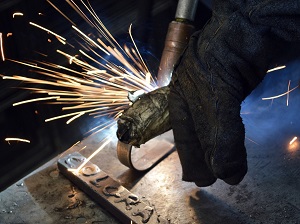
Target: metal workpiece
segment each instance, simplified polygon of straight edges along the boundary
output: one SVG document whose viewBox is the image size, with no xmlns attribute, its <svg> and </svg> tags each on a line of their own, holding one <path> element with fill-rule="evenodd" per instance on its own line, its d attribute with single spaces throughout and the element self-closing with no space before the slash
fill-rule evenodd
<svg viewBox="0 0 300 224">
<path fill-rule="evenodd" d="M 101 206 L 117 218 L 120 222 L 125 224 L 134 223 L 138 224 L 143 223 L 153 224 L 160 223 L 167 223 L 167 221 L 158 216 L 155 212 L 153 205 L 147 204 L 139 197 L 129 191 L 118 182 L 112 178 L 106 173 L 98 168 L 98 166 L 88 161 L 84 167 L 78 171 L 74 171 L 87 159 L 79 153 L 76 152 L 59 159 L 57 164 L 60 172 L 88 195 Z M 69 170 L 73 168 L 73 172 Z"/>
<path fill-rule="evenodd" d="M 196 11 L 198 3 L 198 0 L 179 0 L 178 3 L 176 12 L 175 17 L 177 19 L 184 19 L 190 21 L 194 21 Z"/>
<path fill-rule="evenodd" d="M 157 164 L 173 151 L 175 150 L 174 144 L 167 141 L 158 137 L 151 140 L 145 144 L 141 145 L 140 148 L 137 148 L 128 144 L 118 141 L 117 148 L 117 155 L 120 162 L 124 165 L 133 170 L 140 171 L 147 171 L 153 167 Z"/>
<path fill-rule="evenodd" d="M 191 35 L 194 31 L 194 26 L 190 24 L 174 21 L 172 21 L 169 26 L 165 42 L 165 46 L 162 55 L 158 72 L 158 86 L 165 86 L 169 84 L 174 67 L 179 58 L 183 52 L 188 42 Z"/>
</svg>

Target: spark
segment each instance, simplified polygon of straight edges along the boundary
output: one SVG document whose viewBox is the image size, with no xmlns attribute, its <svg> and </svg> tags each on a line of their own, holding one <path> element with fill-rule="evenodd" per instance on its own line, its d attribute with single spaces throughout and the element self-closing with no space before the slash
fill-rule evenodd
<svg viewBox="0 0 300 224">
<path fill-rule="evenodd" d="M 289 145 L 292 145 L 298 138 L 295 136 L 289 143 Z"/>
<path fill-rule="evenodd" d="M 63 37 L 50 30 L 35 23 L 31 22 L 28 23 L 31 25 L 36 26 L 36 27 L 48 32 L 49 33 L 59 38 L 64 41 L 65 41 L 67 40 Z"/>
<path fill-rule="evenodd" d="M 10 141 L 18 141 L 28 143 L 30 143 L 30 140 L 19 138 L 5 138 L 5 141 L 9 142 Z"/>
<path fill-rule="evenodd" d="M 258 143 L 251 139 L 247 137 L 245 137 L 246 139 L 253 143 L 257 145 L 260 145 Z"/>
<path fill-rule="evenodd" d="M 56 10 L 65 18 L 71 23 L 74 25 L 76 25 L 73 21 L 62 12 L 59 8 L 54 5 L 51 1 L 47 0 L 48 3 Z"/>
<path fill-rule="evenodd" d="M 149 73 L 150 73 L 142 57 L 141 56 L 139 51 L 133 38 L 132 33 L 132 24 L 130 24 L 129 29 L 129 34 L 132 41 L 136 50 L 137 50 L 138 56 L 142 63 L 144 67 L 148 74 Z"/>
<path fill-rule="evenodd" d="M 289 143 L 288 147 L 288 151 L 293 153 L 294 152 L 298 151 L 300 148 L 299 141 L 296 140 L 299 139 L 295 136 Z"/>
<path fill-rule="evenodd" d="M 297 85 L 297 86 L 293 88 L 282 94 L 275 96 L 262 98 L 262 100 L 271 100 L 276 98 L 280 98 L 281 97 L 288 94 L 293 91 L 299 87 L 299 85 Z"/>
<path fill-rule="evenodd" d="M 16 16 L 23 16 L 23 13 L 19 12 L 15 12 L 14 14 L 13 12 L 13 18 Z"/>
<path fill-rule="evenodd" d="M 79 150 L 79 152 L 85 149 L 87 146 L 85 146 L 83 147 Z"/>
<path fill-rule="evenodd" d="M 0 33 L 0 45 L 1 55 L 2 61 L 5 61 L 4 51 L 3 42 L 3 36 L 1 32 Z"/>
<path fill-rule="evenodd" d="M 77 142 L 73 144 L 70 148 L 72 148 L 79 144 L 81 141 L 77 141 Z"/>
<path fill-rule="evenodd" d="M 58 96 L 54 96 L 56 97 L 50 97 L 38 98 L 22 101 L 18 102 L 13 104 L 13 106 L 15 106 L 23 104 L 28 103 L 39 101 L 45 101 L 53 99 L 57 99 L 61 97 Z"/>
<path fill-rule="evenodd" d="M 84 166 L 97 154 L 108 144 L 111 142 L 112 138 L 113 137 L 107 138 L 106 137 L 106 141 L 96 150 L 76 169 L 68 169 L 68 171 L 72 172 L 77 175 Z"/>
<path fill-rule="evenodd" d="M 85 114 L 86 113 L 83 112 L 79 113 L 67 121 L 66 124 L 69 124 L 74 120 Z"/>
<path fill-rule="evenodd" d="M 288 107 L 289 103 L 289 93 L 291 80 L 289 80 L 288 85 L 287 93 L 288 91 L 287 95 L 287 99 L 286 104 Z"/>
<path fill-rule="evenodd" d="M 74 29 L 85 38 L 91 43 L 95 46 L 97 47 L 108 55 L 110 55 L 109 52 L 108 52 L 105 50 L 94 41 L 80 30 L 75 26 L 73 24 L 72 27 Z"/>
<path fill-rule="evenodd" d="M 7 33 L 7 37 L 12 36 L 14 34 L 10 32 L 11 33 Z"/>
<path fill-rule="evenodd" d="M 36 53 L 42 56 L 47 57 L 48 57 L 48 55 L 37 51 L 33 51 Z"/>
<path fill-rule="evenodd" d="M 268 73 L 278 70 L 280 70 L 286 68 L 286 67 L 284 64 L 283 66 L 279 66 L 269 70 L 266 72 Z"/>
<path fill-rule="evenodd" d="M 71 113 L 67 114 L 54 117 L 50 118 L 45 120 L 45 122 L 47 122 L 55 120 L 62 118 L 73 116 L 77 116 L 79 114 L 90 112 L 98 110 L 100 110 L 103 108 L 97 108 L 95 109 L 94 109 L 83 111 Z"/>
<path fill-rule="evenodd" d="M 89 33 L 88 35 L 84 32 L 49 0 L 46 1 L 71 23 L 70 27 L 78 34 L 75 36 L 83 41 L 77 41 L 79 46 L 76 53 L 71 54 L 64 50 L 55 49 L 57 53 L 63 55 L 68 60 L 70 65 L 68 67 L 48 62 L 36 61 L 32 62 L 24 61 L 7 60 L 30 67 L 30 71 L 39 75 L 31 78 L 19 75 L 7 76 L 2 76 L 3 79 L 18 80 L 35 87 L 23 87 L 22 89 L 28 90 L 34 93 L 48 95 L 47 97 L 42 97 L 20 102 L 14 104 L 14 106 L 38 101 L 43 101 L 49 104 L 59 104 L 65 113 L 45 119 L 45 123 L 59 119 L 69 119 L 65 122 L 68 124 L 85 115 L 89 115 L 96 118 L 105 116 L 111 118 L 109 122 L 98 126 L 91 130 L 88 134 L 95 134 L 115 125 L 115 120 L 132 104 L 128 99 L 128 92 L 141 90 L 146 93 L 157 88 L 157 85 L 141 55 L 135 42 L 132 33 L 132 24 L 129 28 L 129 33 L 131 41 L 134 47 L 121 46 L 107 29 L 89 4 L 80 1 L 83 6 L 82 8 L 89 12 L 85 14 L 83 10 L 71 0 L 66 1 L 90 26 L 98 32 L 96 35 Z M 30 21 L 29 24 L 49 33 L 54 36 L 62 43 L 72 47 L 72 53 L 75 47 L 67 42 L 66 38 L 44 27 Z M 112 58 L 116 59 L 113 63 Z"/>
</svg>

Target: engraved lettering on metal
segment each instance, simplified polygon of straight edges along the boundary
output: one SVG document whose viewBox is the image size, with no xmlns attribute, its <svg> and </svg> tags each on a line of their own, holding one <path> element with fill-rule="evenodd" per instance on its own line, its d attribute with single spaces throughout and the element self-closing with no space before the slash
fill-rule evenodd
<svg viewBox="0 0 300 224">
<path fill-rule="evenodd" d="M 121 197 L 121 198 L 114 201 L 117 203 L 119 203 L 124 202 L 126 205 L 126 210 L 130 210 L 132 209 L 132 205 L 136 205 L 136 204 L 140 203 L 140 201 L 139 197 L 133 194 L 129 194 L 129 195 L 124 196 L 126 197 Z"/>
<path fill-rule="evenodd" d="M 108 185 L 104 187 L 103 190 L 104 195 L 109 196 L 113 196 L 119 198 L 121 197 L 121 193 L 124 191 L 124 187 L 120 186 L 116 187 L 118 186 L 110 186 Z M 112 190 L 114 191 L 111 191 Z"/>
<path fill-rule="evenodd" d="M 148 223 L 148 222 L 153 214 L 154 209 L 152 207 L 148 206 L 147 206 L 142 210 L 137 210 L 137 211 L 132 213 L 133 216 L 138 216 L 142 217 L 142 222 L 144 223 Z"/>
<path fill-rule="evenodd" d="M 113 179 L 107 174 L 101 170 L 97 173 L 93 175 L 86 175 L 86 171 L 91 172 L 88 174 L 93 174 L 90 169 L 85 167 L 95 167 L 95 165 L 89 161 L 83 169 L 85 172 L 72 172 L 67 169 L 77 169 L 85 159 L 80 153 L 73 153 L 65 157 L 59 159 L 57 164 L 60 172 L 73 182 L 75 185 L 86 193 L 94 200 L 115 216 L 121 223 L 127 224 L 132 222 L 136 224 L 143 223 L 151 224 L 166 223 L 165 220 L 160 217 L 155 213 L 153 208 L 149 206 L 139 199 L 139 197 L 135 195 L 122 186 L 120 183 Z M 78 206 L 82 206 L 79 203 Z"/>
<path fill-rule="evenodd" d="M 100 172 L 100 170 L 98 166 L 94 164 L 92 165 L 83 167 L 81 170 L 81 173 L 86 176 L 92 176 Z"/>
<path fill-rule="evenodd" d="M 100 187 L 102 186 L 98 183 L 101 182 L 108 178 L 108 175 L 106 173 L 102 172 L 100 172 L 94 180 L 90 180 L 90 183 L 94 185 L 94 186 L 99 188 Z"/>
<path fill-rule="evenodd" d="M 69 155 L 67 159 L 66 158 L 65 162 L 69 167 L 70 168 L 74 168 L 80 163 L 84 161 L 85 161 L 86 158 L 81 156 L 75 155 Z"/>
</svg>

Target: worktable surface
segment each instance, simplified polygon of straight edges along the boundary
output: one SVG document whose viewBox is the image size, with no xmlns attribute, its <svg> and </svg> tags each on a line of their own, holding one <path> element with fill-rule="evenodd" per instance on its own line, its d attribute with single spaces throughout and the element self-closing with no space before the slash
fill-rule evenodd
<svg viewBox="0 0 300 224">
<path fill-rule="evenodd" d="M 134 194 L 145 198 L 155 206 L 155 210 L 160 216 L 170 220 L 170 223 L 205 223 L 209 224 L 220 223 L 299 223 L 300 217 L 300 165 L 300 153 L 298 149 L 290 153 L 276 138 L 269 138 L 267 146 L 263 144 L 258 145 L 246 140 L 246 144 L 248 153 L 249 171 L 244 180 L 238 186 L 230 186 L 219 180 L 211 187 L 199 188 L 194 184 L 181 181 L 181 169 L 176 151 L 172 152 L 167 158 L 145 174 L 140 174 L 133 172 L 118 162 L 116 152 L 116 142 L 112 142 L 97 155 L 92 161 Z M 86 195 L 59 172 L 57 168 L 57 160 L 61 155 L 0 193 L 0 224 L 37 223 L 119 223 L 116 219 Z M 99 146 L 102 133 L 88 137 L 68 150 L 63 155 L 85 148 L 79 152 L 86 157 Z"/>
</svg>

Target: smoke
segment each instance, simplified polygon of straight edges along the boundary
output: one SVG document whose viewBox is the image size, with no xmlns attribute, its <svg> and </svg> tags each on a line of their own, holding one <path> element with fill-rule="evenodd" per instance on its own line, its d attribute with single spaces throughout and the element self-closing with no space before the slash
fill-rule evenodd
<svg viewBox="0 0 300 224">
<path fill-rule="evenodd" d="M 246 130 L 246 142 L 252 140 L 261 145 L 279 142 L 286 142 L 295 136 L 300 136 L 300 118 L 299 114 L 300 110 L 300 88 L 298 88 L 289 94 L 289 104 L 287 107 L 287 97 L 286 95 L 273 100 L 262 100 L 263 97 L 275 96 L 283 93 L 288 90 L 288 83 L 290 79 L 290 89 L 299 85 L 300 77 L 300 60 L 296 60 L 286 65 L 286 68 L 268 73 L 263 81 L 246 99 L 242 104 L 241 114 Z"/>
</svg>

